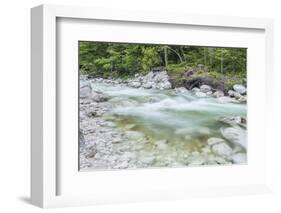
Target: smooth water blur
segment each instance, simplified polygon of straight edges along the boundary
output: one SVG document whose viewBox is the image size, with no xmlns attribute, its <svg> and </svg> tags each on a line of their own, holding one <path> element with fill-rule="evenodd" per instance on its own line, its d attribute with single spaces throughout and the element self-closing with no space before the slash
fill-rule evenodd
<svg viewBox="0 0 281 213">
<path fill-rule="evenodd" d="M 152 140 L 167 140 L 173 144 L 180 144 L 194 150 L 200 149 L 201 145 L 205 143 L 208 138 L 213 137 L 222 137 L 220 128 L 228 126 L 218 120 L 225 117 L 240 116 L 246 117 L 246 104 L 224 103 L 219 103 L 216 99 L 211 97 L 203 98 L 196 97 L 190 93 L 177 93 L 173 90 L 136 89 L 120 85 L 114 85 L 99 83 L 92 83 L 93 90 L 101 91 L 111 97 L 109 101 L 113 104 L 114 109 L 106 115 L 112 119 L 119 127 L 126 129 L 127 124 L 131 124 L 133 130 L 142 132 Z"/>
</svg>

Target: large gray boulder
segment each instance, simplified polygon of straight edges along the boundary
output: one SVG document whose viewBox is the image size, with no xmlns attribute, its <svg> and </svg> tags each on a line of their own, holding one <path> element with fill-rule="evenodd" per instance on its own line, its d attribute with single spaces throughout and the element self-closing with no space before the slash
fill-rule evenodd
<svg viewBox="0 0 281 213">
<path fill-rule="evenodd" d="M 165 82 L 169 80 L 169 77 L 166 71 L 162 71 L 158 72 L 155 72 L 154 75 L 153 80 L 158 83 L 161 82 Z"/>
<path fill-rule="evenodd" d="M 179 87 L 174 89 L 176 93 L 185 93 L 189 91 L 184 87 Z"/>
<path fill-rule="evenodd" d="M 237 164 L 243 164 L 247 162 L 247 157 L 245 153 L 237 153 L 232 156 L 232 161 Z"/>
<path fill-rule="evenodd" d="M 80 98 L 86 98 L 90 96 L 91 96 L 92 89 L 90 84 L 87 82 L 81 82 L 80 85 Z"/>
<path fill-rule="evenodd" d="M 247 90 L 244 86 L 239 84 L 235 84 L 233 87 L 234 91 L 235 91 L 242 95 L 246 94 Z"/>
<path fill-rule="evenodd" d="M 214 144 L 212 147 L 212 149 L 213 153 L 214 153 L 220 156 L 228 158 L 232 155 L 232 148 L 228 145 L 225 143 L 216 143 L 218 144 Z"/>
<path fill-rule="evenodd" d="M 230 117 L 227 117 L 221 118 L 218 120 L 222 122 L 233 126 L 234 124 L 234 126 L 239 125 L 245 126 L 247 121 L 246 120 L 244 117 L 238 116 L 234 116 Z"/>
<path fill-rule="evenodd" d="M 202 98 L 205 97 L 207 97 L 207 94 L 203 92 L 199 92 L 201 91 L 197 92 L 196 91 L 195 96 Z"/>
<path fill-rule="evenodd" d="M 214 144 L 223 143 L 225 142 L 225 140 L 221 138 L 212 137 L 208 139 L 207 142 L 209 146 L 213 146 Z"/>
<path fill-rule="evenodd" d="M 143 88 L 148 89 L 152 88 L 153 84 L 154 83 L 149 81 L 145 83 L 142 85 Z"/>
<path fill-rule="evenodd" d="M 221 128 L 221 133 L 225 139 L 229 140 L 230 141 L 235 144 L 237 144 L 241 146 L 246 149 L 247 149 L 247 135 L 246 130 L 241 128 L 242 127 L 237 126 L 235 127 L 233 127 Z"/>
<path fill-rule="evenodd" d="M 133 81 L 129 83 L 130 88 L 131 87 L 138 88 L 141 86 L 141 83 L 138 81 Z"/>
<path fill-rule="evenodd" d="M 93 91 L 91 97 L 91 99 L 95 102 L 104 102 L 108 100 L 109 98 L 106 94 L 99 92 L 97 92 Z"/>
<path fill-rule="evenodd" d="M 195 93 L 198 92 L 200 92 L 200 89 L 198 87 L 194 87 L 194 89 L 193 87 L 191 91 Z"/>
<path fill-rule="evenodd" d="M 161 83 L 159 87 L 161 88 L 159 89 L 171 89 L 172 87 L 171 83 L 168 81 L 164 81 L 166 82 Z"/>
<path fill-rule="evenodd" d="M 242 95 L 239 93 L 235 91 L 231 90 L 230 91 L 229 89 L 228 94 L 230 97 L 235 97 L 233 98 L 239 99 Z"/>
<path fill-rule="evenodd" d="M 211 87 L 208 85 L 201 85 L 200 87 L 200 91 L 206 93 L 210 91 L 211 91 Z"/>
<path fill-rule="evenodd" d="M 220 90 L 219 90 L 215 92 L 214 91 L 213 96 L 216 98 L 223 97 L 224 96 L 224 92 Z"/>
</svg>

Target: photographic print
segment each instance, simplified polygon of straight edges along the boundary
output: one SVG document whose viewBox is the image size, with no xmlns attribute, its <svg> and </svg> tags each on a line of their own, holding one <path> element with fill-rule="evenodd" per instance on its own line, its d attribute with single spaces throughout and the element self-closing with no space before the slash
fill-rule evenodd
<svg viewBox="0 0 281 213">
<path fill-rule="evenodd" d="M 79 41 L 79 161 L 80 171 L 90 171 L 111 169 L 132 169 L 184 167 L 195 166 L 243 164 L 247 163 L 247 48 L 208 47 L 181 45 L 145 44 Z"/>
</svg>

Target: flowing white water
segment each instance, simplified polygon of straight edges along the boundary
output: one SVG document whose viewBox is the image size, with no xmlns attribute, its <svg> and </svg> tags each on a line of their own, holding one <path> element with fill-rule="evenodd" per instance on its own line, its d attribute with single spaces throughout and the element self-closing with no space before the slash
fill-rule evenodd
<svg viewBox="0 0 281 213">
<path fill-rule="evenodd" d="M 192 150 L 198 150 L 206 144 L 207 139 L 211 137 L 219 137 L 223 139 L 222 130 L 230 126 L 218 120 L 225 117 L 239 116 L 246 117 L 246 105 L 235 103 L 219 103 L 216 99 L 211 97 L 203 98 L 196 97 L 190 93 L 177 93 L 173 90 L 167 90 L 137 89 L 119 85 L 113 85 L 101 83 L 92 83 L 93 90 L 102 92 L 110 96 L 110 102 L 115 108 L 105 116 L 111 117 L 118 127 L 125 129 L 128 124 L 133 125 L 133 130 L 142 132 L 154 141 L 161 140 L 168 140 L 170 144 L 180 148 L 185 147 Z M 246 143 L 246 129 L 239 127 L 239 139 Z M 226 138 L 230 143 L 235 143 L 235 141 L 230 141 Z"/>
</svg>

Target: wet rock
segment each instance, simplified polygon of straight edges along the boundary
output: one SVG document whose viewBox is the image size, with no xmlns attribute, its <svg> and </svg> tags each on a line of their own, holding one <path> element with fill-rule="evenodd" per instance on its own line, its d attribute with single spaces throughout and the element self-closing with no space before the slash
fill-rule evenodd
<svg viewBox="0 0 281 213">
<path fill-rule="evenodd" d="M 238 101 L 243 103 L 247 102 L 247 97 L 245 96 L 241 96 L 238 100 Z"/>
<path fill-rule="evenodd" d="M 206 95 L 211 96 L 213 94 L 212 91 L 208 91 L 207 93 L 206 91 Z"/>
<path fill-rule="evenodd" d="M 218 120 L 224 123 L 231 125 L 240 125 L 245 126 L 246 123 L 246 119 L 240 116 L 233 116 L 231 117 L 221 118 Z"/>
<path fill-rule="evenodd" d="M 247 162 L 247 157 L 245 153 L 237 153 L 233 155 L 232 158 L 233 162 L 237 164 L 243 164 Z"/>
<path fill-rule="evenodd" d="M 153 84 L 152 82 L 147 82 L 143 84 L 142 87 L 146 89 L 148 89 L 152 88 Z"/>
<path fill-rule="evenodd" d="M 185 81 L 184 85 L 187 89 L 191 89 L 195 87 L 200 87 L 200 85 L 208 85 L 215 90 L 219 90 L 224 91 L 226 90 L 226 88 L 224 84 L 223 80 L 219 80 L 209 77 L 204 77 L 198 76 L 196 77 L 191 77 L 187 80 Z"/>
<path fill-rule="evenodd" d="M 232 90 L 230 90 L 229 89 L 228 94 L 230 97 L 235 97 L 233 98 L 239 99 L 241 96 L 241 94 Z"/>
<path fill-rule="evenodd" d="M 125 169 L 129 167 L 129 163 L 127 161 L 123 161 L 125 162 L 122 162 L 118 164 L 115 166 L 113 167 L 116 169 Z"/>
<path fill-rule="evenodd" d="M 222 143 L 226 142 L 225 141 L 225 140 L 221 138 L 211 137 L 213 138 L 209 138 L 207 142 L 209 146 L 211 146 L 215 144 Z"/>
<path fill-rule="evenodd" d="M 200 87 L 200 91 L 206 93 L 210 91 L 211 91 L 211 87 L 208 85 L 201 85 Z"/>
<path fill-rule="evenodd" d="M 154 82 L 160 83 L 161 82 L 165 82 L 169 80 L 169 77 L 166 71 L 161 71 L 159 72 L 154 72 L 154 76 L 153 78 Z"/>
<path fill-rule="evenodd" d="M 160 150 L 164 150 L 167 149 L 168 145 L 168 141 L 166 140 L 160 140 L 155 142 L 157 148 L 162 149 Z"/>
<path fill-rule="evenodd" d="M 185 88 L 183 87 L 179 87 L 174 89 L 176 93 L 185 93 L 189 91 Z"/>
<path fill-rule="evenodd" d="M 188 165 L 191 166 L 197 166 L 205 164 L 206 161 L 205 160 L 203 157 L 199 157 L 191 161 Z"/>
<path fill-rule="evenodd" d="M 234 91 L 235 91 L 242 95 L 246 94 L 247 90 L 244 86 L 239 84 L 235 84 L 233 87 Z"/>
<path fill-rule="evenodd" d="M 200 92 L 200 89 L 196 87 L 194 87 L 191 91 L 195 93 L 198 92 Z"/>
<path fill-rule="evenodd" d="M 202 165 L 206 163 L 206 159 L 201 155 L 200 154 L 199 152 L 192 152 L 190 156 L 189 156 L 187 160 L 187 164 L 190 166 L 197 166 Z"/>
<path fill-rule="evenodd" d="M 94 150 L 92 151 L 86 155 L 87 158 L 91 158 L 95 157 L 96 153 L 97 155 L 97 150 Z"/>
<path fill-rule="evenodd" d="M 154 156 L 145 156 L 143 157 L 142 157 L 140 161 L 145 164 L 147 165 L 151 165 L 155 163 L 156 159 Z"/>
<path fill-rule="evenodd" d="M 86 84 L 86 83 L 81 86 L 80 84 L 80 98 L 86 98 L 90 96 L 91 96 L 92 89 L 90 85 L 91 84 Z"/>
<path fill-rule="evenodd" d="M 212 147 L 213 154 L 214 153 L 218 155 L 223 157 L 227 157 L 227 158 L 231 156 L 232 152 L 232 148 L 228 145 L 225 143 L 216 143 L 218 144 L 214 144 Z"/>
<path fill-rule="evenodd" d="M 221 97 L 220 97 L 216 99 L 218 102 L 223 104 L 226 103 L 238 103 L 238 101 L 229 97 L 225 96 Z"/>
<path fill-rule="evenodd" d="M 224 96 L 224 92 L 220 90 L 219 90 L 215 92 L 214 91 L 213 96 L 216 98 L 223 97 Z"/>
<path fill-rule="evenodd" d="M 141 83 L 137 81 L 133 81 L 128 84 L 128 85 L 135 88 L 139 88 L 141 85 Z"/>
<path fill-rule="evenodd" d="M 187 78 L 190 76 L 194 74 L 194 72 L 193 68 L 189 68 L 187 71 L 182 74 L 182 77 Z"/>
<path fill-rule="evenodd" d="M 104 102 L 109 100 L 109 97 L 106 95 L 100 92 L 92 92 L 91 99 L 96 102 Z"/>
<path fill-rule="evenodd" d="M 246 130 L 242 129 L 241 127 L 237 126 L 238 127 L 233 127 L 221 128 L 221 133 L 223 136 L 225 138 L 233 143 L 237 144 L 241 146 L 246 149 L 247 149 L 247 143 Z"/>
<path fill-rule="evenodd" d="M 197 92 L 196 91 L 195 96 L 200 97 L 200 98 L 207 97 L 207 94 L 203 92 Z"/>
<path fill-rule="evenodd" d="M 158 88 L 161 89 L 171 89 L 172 87 L 171 83 L 169 81 L 165 81 L 165 82 L 158 84 Z"/>
<path fill-rule="evenodd" d="M 229 162 L 225 159 L 221 157 L 217 156 L 215 156 L 214 159 L 214 161 L 218 163 L 219 164 L 229 164 Z"/>
</svg>

